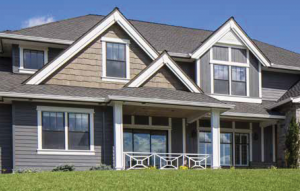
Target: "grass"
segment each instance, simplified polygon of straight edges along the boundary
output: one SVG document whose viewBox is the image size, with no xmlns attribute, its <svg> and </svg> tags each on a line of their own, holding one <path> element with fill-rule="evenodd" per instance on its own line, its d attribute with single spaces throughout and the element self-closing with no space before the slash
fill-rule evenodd
<svg viewBox="0 0 300 191">
<path fill-rule="evenodd" d="M 61 190 L 122 190 L 139 190 L 143 191 L 148 190 L 227 190 L 231 191 L 236 190 L 296 190 L 300 190 L 300 170 L 281 169 L 275 170 L 248 170 L 244 169 L 226 170 L 221 170 L 147 170 L 125 171 L 97 171 L 75 172 L 48 172 L 28 174 L 16 174 L 0 175 L 0 190 Z"/>
</svg>

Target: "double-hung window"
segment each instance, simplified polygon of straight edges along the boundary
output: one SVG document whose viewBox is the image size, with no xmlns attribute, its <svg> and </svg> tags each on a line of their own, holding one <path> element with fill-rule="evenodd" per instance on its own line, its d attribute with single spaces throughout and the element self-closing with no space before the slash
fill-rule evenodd
<svg viewBox="0 0 300 191">
<path fill-rule="evenodd" d="M 239 96 L 249 96 L 249 83 L 247 79 L 249 78 L 249 53 L 247 49 L 242 48 L 230 47 L 218 46 L 214 46 L 211 50 L 211 59 L 210 61 L 212 69 L 212 93 L 217 94 Z"/>
<path fill-rule="evenodd" d="M 24 47 L 20 47 L 20 64 L 19 71 L 22 73 L 33 73 L 37 70 L 40 69 L 44 66 L 44 64 L 48 62 L 48 50 L 45 48 L 40 48 Z"/>
<path fill-rule="evenodd" d="M 38 154 L 58 154 L 62 153 L 89 154 L 93 154 L 94 149 L 93 126 L 93 110 L 91 109 L 70 108 L 50 107 L 38 106 Z M 87 151 L 89 153 L 83 153 Z"/>
<path fill-rule="evenodd" d="M 103 63 L 102 72 L 102 78 L 103 80 L 112 81 L 127 82 L 130 78 L 129 63 L 129 41 L 124 39 L 119 39 L 104 37 L 101 38 L 102 44 L 102 65 Z"/>
</svg>

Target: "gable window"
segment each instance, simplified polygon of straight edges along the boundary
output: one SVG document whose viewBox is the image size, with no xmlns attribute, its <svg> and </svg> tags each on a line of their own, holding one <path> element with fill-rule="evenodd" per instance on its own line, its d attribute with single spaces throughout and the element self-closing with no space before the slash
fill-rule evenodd
<svg viewBox="0 0 300 191">
<path fill-rule="evenodd" d="M 44 66 L 44 64 L 48 62 L 48 53 L 47 49 L 40 48 L 24 47 L 20 47 L 20 63 L 19 72 L 24 73 L 33 73 Z"/>
<path fill-rule="evenodd" d="M 102 43 L 102 80 L 109 81 L 128 82 L 130 78 L 129 55 L 129 47 L 130 41 L 125 39 L 110 38 L 106 37 L 102 37 L 101 39 Z"/>
<path fill-rule="evenodd" d="M 238 96 L 249 96 L 249 52 L 246 48 L 234 47 L 215 46 L 210 50 L 211 57 L 210 61 L 212 72 L 212 93 L 217 94 L 229 95 Z"/>
<path fill-rule="evenodd" d="M 38 106 L 38 154 L 79 154 L 94 154 L 93 124 L 93 110 L 91 109 L 49 107 Z"/>
</svg>

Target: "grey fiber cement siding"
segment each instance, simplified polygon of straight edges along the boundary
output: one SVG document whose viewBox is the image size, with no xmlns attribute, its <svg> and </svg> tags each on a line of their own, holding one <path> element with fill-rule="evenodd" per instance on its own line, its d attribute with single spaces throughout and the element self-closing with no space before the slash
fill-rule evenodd
<svg viewBox="0 0 300 191">
<path fill-rule="evenodd" d="M 12 168 L 12 122 L 11 105 L 7 104 L 0 104 L 0 173 L 11 172 Z"/>
<path fill-rule="evenodd" d="M 113 157 L 113 123 L 112 107 L 72 105 L 51 105 L 43 103 L 21 102 L 13 102 L 13 114 L 14 136 L 14 146 L 15 150 L 14 154 L 15 170 L 28 168 L 40 170 L 51 170 L 58 165 L 71 164 L 75 166 L 76 170 L 87 170 L 93 166 L 103 163 L 108 165 L 112 165 Z M 78 108 L 92 108 L 95 110 L 94 117 L 94 130 L 95 150 L 96 154 L 91 156 L 77 155 L 45 155 L 37 154 L 38 141 L 37 132 L 37 111 L 36 109 L 38 105 L 43 106 L 73 107 Z"/>
</svg>

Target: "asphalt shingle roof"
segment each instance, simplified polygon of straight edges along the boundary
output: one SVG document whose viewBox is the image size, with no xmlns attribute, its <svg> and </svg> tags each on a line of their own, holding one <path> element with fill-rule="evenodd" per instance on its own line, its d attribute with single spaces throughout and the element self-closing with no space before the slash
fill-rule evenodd
<svg viewBox="0 0 300 191">
<path fill-rule="evenodd" d="M 291 87 L 286 93 L 282 95 L 282 97 L 278 99 L 278 103 L 279 102 L 291 97 L 296 97 L 300 96 L 300 81 L 299 81 Z"/>
<path fill-rule="evenodd" d="M 133 25 L 158 51 L 166 50 L 170 52 L 179 53 L 190 53 L 203 43 L 202 42 L 214 31 L 198 29 L 188 28 L 176 26 L 133 20 L 129 20 Z M 15 31 L 5 31 L 8 33 L 24 35 L 41 37 L 75 41 L 76 40 L 104 18 L 104 16 L 98 15 L 87 15 L 59 21 L 42 25 Z M 254 40 L 255 44 L 259 47 L 272 63 L 279 65 L 296 66 L 300 67 L 300 54 L 258 41 Z"/>
</svg>

